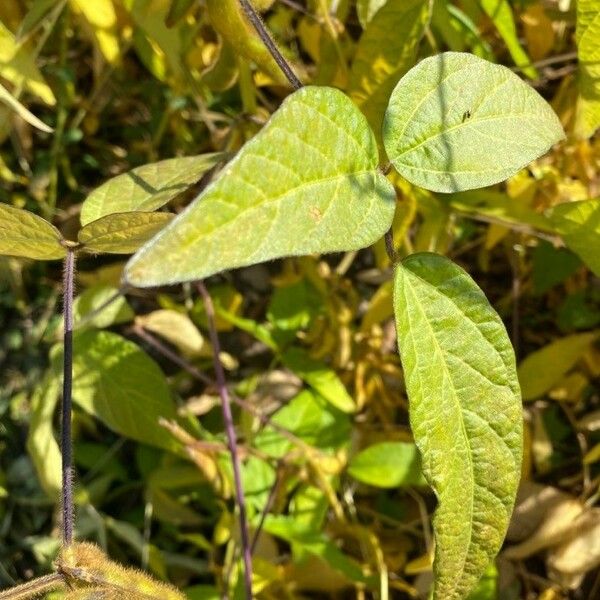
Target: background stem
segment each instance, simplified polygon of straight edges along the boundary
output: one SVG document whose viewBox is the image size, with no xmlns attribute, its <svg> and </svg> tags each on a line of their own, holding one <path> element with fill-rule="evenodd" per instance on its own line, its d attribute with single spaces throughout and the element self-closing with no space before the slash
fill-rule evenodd
<svg viewBox="0 0 600 600">
<path fill-rule="evenodd" d="M 226 384 L 224 371 L 220 359 L 220 344 L 216 328 L 215 315 L 212 299 L 203 283 L 199 281 L 197 285 L 199 292 L 203 299 L 207 317 L 209 333 L 213 350 L 213 357 L 217 388 L 220 396 L 227 441 L 232 463 L 236 500 L 238 506 L 241 535 L 241 541 L 244 567 L 246 600 L 252 600 L 252 559 L 245 502 L 236 437 L 229 396 Z"/>
<path fill-rule="evenodd" d="M 64 332 L 63 381 L 61 442 L 62 464 L 62 495 L 63 543 L 66 547 L 71 544 L 73 537 L 74 511 L 73 506 L 72 438 L 71 429 L 72 403 L 73 336 L 73 291 L 75 264 L 75 252 L 68 248 L 64 263 L 63 286 Z"/>
</svg>

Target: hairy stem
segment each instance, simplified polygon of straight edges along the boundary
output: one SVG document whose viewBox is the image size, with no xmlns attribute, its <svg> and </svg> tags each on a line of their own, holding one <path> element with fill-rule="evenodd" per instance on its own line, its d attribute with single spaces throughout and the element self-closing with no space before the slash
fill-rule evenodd
<svg viewBox="0 0 600 600">
<path fill-rule="evenodd" d="M 277 47 L 266 28 L 260 16 L 256 11 L 249 0 L 239 0 L 240 5 L 248 19 L 277 64 L 280 68 L 294 89 L 300 89 L 303 85 L 294 72 Z"/>
<path fill-rule="evenodd" d="M 62 470 L 62 525 L 63 543 L 66 547 L 71 544 L 73 537 L 74 514 L 73 501 L 72 435 L 71 430 L 72 404 L 73 338 L 73 295 L 75 263 L 75 252 L 69 248 L 64 263 L 63 286 L 64 335 L 63 376 L 63 387 L 61 416 L 62 420 L 61 436 Z"/>
<path fill-rule="evenodd" d="M 63 587 L 65 583 L 63 574 L 56 573 L 37 578 L 25 583 L 0 592 L 0 600 L 29 600 L 40 596 L 56 589 Z"/>
<path fill-rule="evenodd" d="M 245 589 L 247 600 L 252 600 L 252 558 L 245 501 L 243 489 L 235 429 L 231 409 L 231 405 L 223 368 L 220 359 L 220 342 L 217 334 L 214 307 L 210 296 L 203 283 L 199 281 L 198 286 L 199 292 L 203 299 L 207 317 L 209 333 L 213 349 L 214 366 L 217 386 L 221 400 L 222 409 L 225 429 L 233 470 L 236 501 L 238 506 L 240 523 L 242 552 L 244 565 Z"/>
</svg>

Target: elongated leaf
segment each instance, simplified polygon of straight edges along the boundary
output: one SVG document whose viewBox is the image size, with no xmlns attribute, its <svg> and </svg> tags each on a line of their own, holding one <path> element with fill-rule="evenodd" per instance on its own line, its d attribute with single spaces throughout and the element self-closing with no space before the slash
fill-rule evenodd
<svg viewBox="0 0 600 600">
<path fill-rule="evenodd" d="M 590 268 L 596 275 L 600 277 L 600 199 L 564 203 L 554 207 L 550 213 L 551 220 L 569 248 L 575 252 Z"/>
<path fill-rule="evenodd" d="M 571 335 L 557 340 L 527 356 L 519 366 L 518 374 L 524 400 L 532 400 L 543 395 L 561 380 L 573 367 L 599 336 L 599 333 L 585 333 Z"/>
<path fill-rule="evenodd" d="M 583 137 L 590 137 L 600 126 L 600 0 L 577 0 L 577 20 L 576 37 L 578 50 L 579 68 L 579 83 L 580 95 L 577 108 L 576 127 L 576 133 Z"/>
<path fill-rule="evenodd" d="M 78 233 L 79 242 L 84 245 L 87 251 L 95 253 L 130 254 L 136 251 L 163 228 L 175 215 L 168 213 L 134 212 L 132 213 L 119 213 L 107 215 L 84 226 Z"/>
<path fill-rule="evenodd" d="M 382 442 L 368 447 L 353 457 L 348 466 L 348 472 L 354 478 L 363 483 L 382 488 L 393 488 L 399 486 L 407 486 L 424 485 L 425 481 L 423 477 L 420 458 L 415 444 L 403 442 Z"/>
<path fill-rule="evenodd" d="M 360 39 L 352 67 L 350 85 L 350 95 L 361 109 L 379 139 L 385 110 L 391 93 L 401 76 L 415 64 L 417 49 L 430 14 L 430 2 L 426 0 L 388 0 L 372 19 Z"/>
<path fill-rule="evenodd" d="M 32 113 L 11 94 L 5 87 L 0 84 L 0 100 L 12 109 L 22 118 L 31 125 L 44 132 L 49 133 L 53 131 L 53 129 L 47 125 Z"/>
<path fill-rule="evenodd" d="M 163 206 L 199 180 L 203 174 L 218 163 L 224 157 L 219 152 L 197 156 L 169 159 L 141 166 L 108 181 L 93 191 L 83 203 L 80 218 L 83 226 L 109 214 L 139 211 L 153 211 Z"/>
<path fill-rule="evenodd" d="M 65 248 L 61 245 L 62 237 L 59 231 L 52 225 L 44 219 L 28 211 L 0 203 L 0 254 L 40 260 L 51 260 L 63 258 L 66 254 Z"/>
<path fill-rule="evenodd" d="M 434 600 L 460 600 L 471 591 L 502 544 L 511 514 L 520 477 L 522 448 L 522 411 L 513 351 L 504 326 L 481 291 L 465 272 L 446 258 L 431 254 L 416 254 L 405 260 L 395 272 L 394 304 L 399 344 L 409 397 L 410 419 L 415 441 L 421 453 L 424 473 L 439 501 L 434 520 L 436 547 L 434 567 L 435 583 Z"/>
<path fill-rule="evenodd" d="M 508 69 L 468 54 L 448 52 L 424 60 L 401 79 L 391 97 L 384 121 L 383 136 L 387 154 L 399 173 L 416 185 L 438 192 L 455 192 L 490 185 L 504 180 L 541 155 L 564 136 L 560 122 L 548 104 L 533 90 Z"/>
<path fill-rule="evenodd" d="M 393 220 L 395 195 L 391 185 L 377 169 L 378 155 L 374 137 L 361 113 L 345 95 L 331 88 L 306 87 L 289 96 L 261 132 L 243 148 L 212 185 L 166 228 L 131 259 L 126 268 L 126 277 L 130 283 L 142 287 L 200 279 L 222 270 L 253 264 L 284 256 L 358 249 L 372 244 L 386 232 Z"/>
<path fill-rule="evenodd" d="M 158 422 L 160 418 L 175 419 L 176 413 L 166 380 L 158 365 L 135 344 L 112 332 L 89 330 L 77 334 L 74 339 L 73 390 L 73 399 L 84 410 L 104 422 L 108 427 L 125 436 L 144 443 L 168 449 L 175 449 L 178 445 Z M 60 371 L 62 360 L 62 352 L 59 346 L 52 355 L 54 371 Z"/>
</svg>

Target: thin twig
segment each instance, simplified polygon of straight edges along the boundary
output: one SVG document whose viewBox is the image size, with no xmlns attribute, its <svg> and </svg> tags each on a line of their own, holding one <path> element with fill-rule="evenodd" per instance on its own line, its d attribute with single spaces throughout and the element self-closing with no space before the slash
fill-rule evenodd
<svg viewBox="0 0 600 600">
<path fill-rule="evenodd" d="M 301 82 L 294 72 L 277 47 L 266 28 L 260 16 L 255 10 L 248 0 L 239 0 L 240 5 L 248 19 L 277 64 L 280 68 L 294 89 L 299 89 L 303 86 Z"/>
<path fill-rule="evenodd" d="M 197 283 L 198 290 L 203 299 L 206 312 L 210 338 L 213 347 L 214 365 L 217 385 L 221 401 L 225 430 L 232 463 L 236 498 L 239 511 L 242 550 L 244 566 L 245 590 L 247 600 L 252 600 L 252 558 L 247 519 L 246 509 L 236 437 L 229 395 L 225 378 L 224 370 L 220 360 L 220 343 L 216 328 L 214 307 L 210 295 L 202 282 Z"/>
<path fill-rule="evenodd" d="M 72 406 L 73 344 L 73 308 L 75 260 L 75 253 L 72 248 L 68 248 L 64 263 L 63 296 L 64 324 L 63 384 L 62 405 L 61 449 L 62 459 L 62 524 L 63 544 L 69 547 L 73 538 L 74 512 L 73 503 L 72 435 L 71 430 Z"/>
</svg>

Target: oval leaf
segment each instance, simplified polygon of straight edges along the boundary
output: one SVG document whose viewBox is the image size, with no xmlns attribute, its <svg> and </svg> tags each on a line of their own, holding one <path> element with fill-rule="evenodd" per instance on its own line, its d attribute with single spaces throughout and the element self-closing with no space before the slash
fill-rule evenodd
<svg viewBox="0 0 600 600">
<path fill-rule="evenodd" d="M 505 67 L 493 64 L 470 54 L 448 52 L 425 59 L 404 76 L 393 91 L 384 121 L 383 134 L 385 149 L 392 163 L 402 176 L 420 187 L 439 192 L 453 192 L 487 186 L 504 180 L 541 155 L 564 136 L 561 124 L 549 105 L 531 88 Z"/>
<path fill-rule="evenodd" d="M 73 384 L 73 399 L 85 411 L 101 420 L 111 429 L 122 435 L 144 443 L 172 450 L 177 448 L 177 443 L 165 429 L 159 425 L 159 419 L 176 419 L 176 411 L 166 379 L 157 364 L 135 344 L 114 333 L 107 331 L 90 330 L 76 334 L 74 341 Z M 52 362 L 55 372 L 60 373 L 62 368 L 62 346 L 52 354 Z"/>
<path fill-rule="evenodd" d="M 568 247 L 572 250 L 588 265 L 595 275 L 600 276 L 600 199 L 561 203 L 550 211 L 550 218 L 556 229 L 562 236 Z"/>
<path fill-rule="evenodd" d="M 63 259 L 66 254 L 66 250 L 62 243 L 63 239 L 59 231 L 52 225 L 44 219 L 28 211 L 0 203 L 0 254 L 4 255 L 41 260 Z"/>
<path fill-rule="evenodd" d="M 390 226 L 394 214 L 395 194 L 391 185 L 377 168 L 378 154 L 374 137 L 361 113 L 343 93 L 327 87 L 305 87 L 287 98 L 262 131 L 248 143 L 222 172 L 218 180 L 211 185 L 176 219 L 131 259 L 126 268 L 126 278 L 133 285 L 147 287 L 200 279 L 223 270 L 257 263 L 280 257 L 358 249 L 374 243 Z"/>
<path fill-rule="evenodd" d="M 109 180 L 89 194 L 82 206 L 80 219 L 83 226 L 109 214 L 137 211 L 153 211 L 161 207 L 198 181 L 202 175 L 217 164 L 224 157 L 220 152 L 195 156 L 169 159 L 141 166 Z"/>
<path fill-rule="evenodd" d="M 399 348 L 405 373 L 410 405 L 410 420 L 416 443 L 422 455 L 423 471 L 439 500 L 434 520 L 436 543 L 434 570 L 435 580 L 435 600 L 461 600 L 472 590 L 503 542 L 513 506 L 520 477 L 522 449 L 522 410 L 513 351 L 504 326 L 482 292 L 465 272 L 446 258 L 432 254 L 416 254 L 405 260 L 395 272 L 394 304 Z"/>
<path fill-rule="evenodd" d="M 135 252 L 162 229 L 175 216 L 169 213 L 134 212 L 130 213 L 111 214 L 92 222 L 81 229 L 78 235 L 79 242 L 83 245 L 85 250 L 95 253 L 124 254 L 130 254 Z"/>
</svg>

